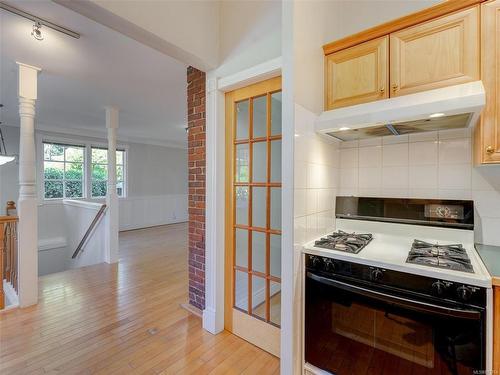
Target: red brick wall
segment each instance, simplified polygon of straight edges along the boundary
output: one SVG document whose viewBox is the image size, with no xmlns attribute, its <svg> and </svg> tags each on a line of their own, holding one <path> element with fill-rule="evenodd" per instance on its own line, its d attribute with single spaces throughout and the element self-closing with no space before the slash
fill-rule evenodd
<svg viewBox="0 0 500 375">
<path fill-rule="evenodd" d="M 187 74 L 188 146 L 188 162 L 189 194 L 188 199 L 189 223 L 189 304 L 203 310 L 205 306 L 205 162 L 206 158 L 205 139 L 205 84 L 206 80 L 205 73 L 192 67 L 188 67 Z"/>
</svg>

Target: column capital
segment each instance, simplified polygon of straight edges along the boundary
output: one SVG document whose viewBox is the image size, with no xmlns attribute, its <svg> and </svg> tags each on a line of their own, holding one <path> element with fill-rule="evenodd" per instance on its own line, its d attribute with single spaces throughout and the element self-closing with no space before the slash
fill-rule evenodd
<svg viewBox="0 0 500 375">
<path fill-rule="evenodd" d="M 106 116 L 106 127 L 110 129 L 117 129 L 119 126 L 119 111 L 118 107 L 114 106 L 105 106 Z"/>
<path fill-rule="evenodd" d="M 19 97 L 27 99 L 36 100 L 37 98 L 37 76 L 41 69 L 33 66 L 18 62 L 16 62 L 18 65 L 18 69 L 19 73 L 18 77 L 19 81 Z"/>
</svg>

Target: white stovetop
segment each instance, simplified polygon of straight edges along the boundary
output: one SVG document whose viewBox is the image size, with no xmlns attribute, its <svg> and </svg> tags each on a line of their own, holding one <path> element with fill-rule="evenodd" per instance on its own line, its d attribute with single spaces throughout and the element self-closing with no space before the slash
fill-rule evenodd
<svg viewBox="0 0 500 375">
<path fill-rule="evenodd" d="M 374 236 L 372 241 L 356 255 L 339 251 L 320 248 L 314 246 L 314 240 L 304 246 L 305 253 L 323 256 L 400 271 L 456 282 L 491 288 L 491 278 L 474 247 L 473 231 L 469 230 L 430 227 L 424 226 L 388 223 L 358 220 L 336 219 L 336 230 L 342 230 L 347 232 L 370 233 Z M 462 244 L 466 250 L 474 269 L 474 273 L 470 273 L 414 264 L 405 262 L 414 239 L 417 239 L 431 243 L 448 244 Z"/>
</svg>

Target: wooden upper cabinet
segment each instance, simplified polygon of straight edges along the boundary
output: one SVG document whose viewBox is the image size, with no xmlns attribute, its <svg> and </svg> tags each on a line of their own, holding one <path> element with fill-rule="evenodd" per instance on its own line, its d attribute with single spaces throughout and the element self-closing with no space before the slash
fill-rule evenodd
<svg viewBox="0 0 500 375">
<path fill-rule="evenodd" d="M 330 54 L 325 57 L 326 82 L 325 83 L 325 109 L 330 110 L 335 108 L 348 106 L 372 101 L 388 97 L 388 37 L 386 36 L 381 38 L 366 42 L 344 50 Z"/>
<path fill-rule="evenodd" d="M 480 36 L 479 23 L 479 5 L 449 15 L 390 34 L 390 68 L 391 96 L 398 96 L 473 81 L 480 79 L 479 41 Z"/>
<path fill-rule="evenodd" d="M 475 159 L 476 163 L 500 163 L 500 0 L 496 0 L 483 3 L 481 11 L 482 16 L 481 29 L 481 41 L 482 61 L 481 72 L 483 84 L 486 92 L 486 105 L 482 113 L 480 123 L 476 126 L 475 133 Z"/>
</svg>

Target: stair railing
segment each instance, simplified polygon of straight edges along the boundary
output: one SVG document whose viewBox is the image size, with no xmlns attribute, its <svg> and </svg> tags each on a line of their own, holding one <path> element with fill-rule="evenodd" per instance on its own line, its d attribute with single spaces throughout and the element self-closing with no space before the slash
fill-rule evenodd
<svg viewBox="0 0 500 375">
<path fill-rule="evenodd" d="M 106 210 L 106 204 L 102 204 L 100 208 L 81 240 L 77 247 L 72 256 L 72 259 L 75 259 L 79 254 L 82 250 L 88 238 Z"/>
<path fill-rule="evenodd" d="M 18 268 L 18 247 L 17 230 L 18 216 L 0 216 L 0 309 L 5 308 L 5 300 L 4 281 L 12 286 L 15 292 L 18 293 L 18 276 L 17 272 Z"/>
</svg>

